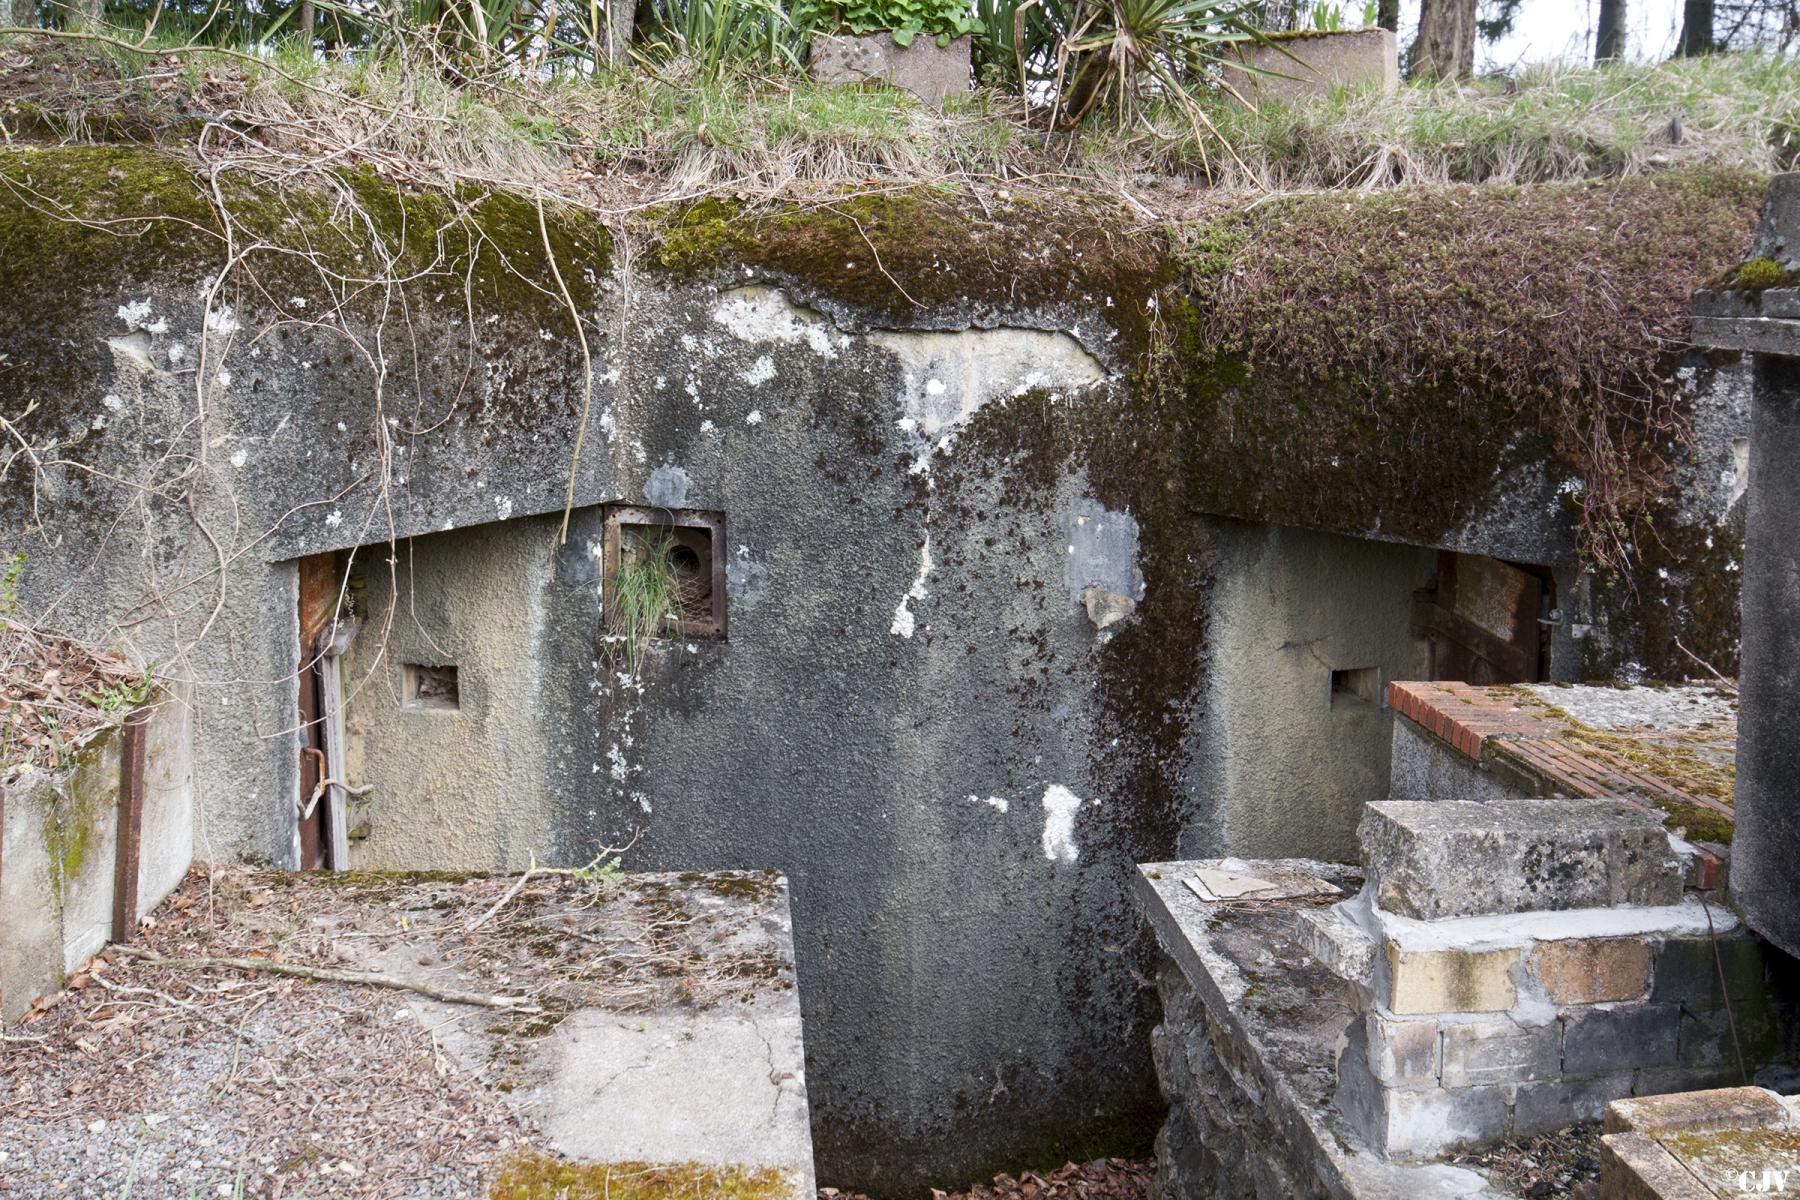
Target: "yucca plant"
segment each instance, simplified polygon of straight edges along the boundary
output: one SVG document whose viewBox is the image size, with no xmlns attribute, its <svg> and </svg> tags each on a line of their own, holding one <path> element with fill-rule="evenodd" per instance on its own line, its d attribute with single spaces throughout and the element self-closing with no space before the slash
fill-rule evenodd
<svg viewBox="0 0 1800 1200">
<path fill-rule="evenodd" d="M 1236 51 L 1245 44 L 1265 40 L 1256 23 L 1255 6 L 1242 0 L 1067 0 L 1066 32 L 1057 53 L 1055 123 L 1074 126 L 1098 109 L 1114 113 L 1121 127 L 1136 123 L 1148 104 L 1159 98 L 1177 103 L 1195 121 L 1212 131 L 1202 101 L 1221 91 L 1238 94 L 1222 70 L 1227 65 L 1243 70 Z"/>
</svg>

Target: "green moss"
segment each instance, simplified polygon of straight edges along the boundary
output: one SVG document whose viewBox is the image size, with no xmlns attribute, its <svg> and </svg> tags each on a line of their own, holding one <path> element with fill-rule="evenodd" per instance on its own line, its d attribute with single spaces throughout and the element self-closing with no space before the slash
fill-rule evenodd
<svg viewBox="0 0 1800 1200">
<path fill-rule="evenodd" d="M 686 282 L 732 275 L 741 279 L 744 267 L 759 268 L 797 287 L 808 298 L 828 298 L 856 311 L 903 323 L 1012 309 L 1049 309 L 1077 304 L 1120 330 L 1122 354 L 1135 355 L 1147 348 L 1144 305 L 1174 275 L 1156 232 L 1130 229 L 1112 203 L 1096 198 L 1019 199 L 982 206 L 967 194 L 919 187 L 762 208 L 717 198 L 652 213 L 656 236 L 648 257 L 662 271 Z"/>
<path fill-rule="evenodd" d="M 52 865 L 53 885 L 59 895 L 80 875 L 117 800 L 117 758 L 106 753 L 117 737 L 115 729 L 100 733 L 79 752 L 60 775 L 60 784 L 44 791 L 47 807 L 42 820 L 46 853 Z"/>
<path fill-rule="evenodd" d="M 1736 290 L 1754 291 L 1791 286 L 1796 282 L 1796 274 L 1768 257 L 1751 258 L 1740 265 L 1729 285 Z"/>
<path fill-rule="evenodd" d="M 541 1152 L 525 1149 L 503 1162 L 489 1189 L 490 1200 L 689 1200 L 693 1197 L 706 1197 L 710 1200 L 761 1200 L 789 1195 L 792 1187 L 786 1174 L 778 1169 L 681 1163 L 624 1162 L 605 1164 L 575 1163 Z"/>
</svg>

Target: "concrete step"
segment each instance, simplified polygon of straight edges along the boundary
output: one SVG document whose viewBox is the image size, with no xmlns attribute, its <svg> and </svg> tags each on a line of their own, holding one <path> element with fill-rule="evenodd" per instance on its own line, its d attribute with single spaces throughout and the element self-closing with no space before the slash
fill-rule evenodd
<svg viewBox="0 0 1800 1200">
<path fill-rule="evenodd" d="M 1364 863 L 1375 901 L 1383 911 L 1421 920 L 1483 915 L 1678 903 L 1683 892 L 1683 870 L 1663 826 L 1646 812 L 1610 799 L 1510 800 L 1502 803 L 1385 801 L 1368 805 L 1358 831 Z"/>
</svg>

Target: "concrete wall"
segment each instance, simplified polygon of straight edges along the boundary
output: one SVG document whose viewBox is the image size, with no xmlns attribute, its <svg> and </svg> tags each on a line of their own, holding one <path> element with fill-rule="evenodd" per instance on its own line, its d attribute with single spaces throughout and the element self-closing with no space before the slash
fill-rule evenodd
<svg viewBox="0 0 1800 1200">
<path fill-rule="evenodd" d="M 120 738 L 116 724 L 95 734 L 69 767 L 59 772 L 28 770 L 5 786 L 4 829 L 0 834 L 0 1001 L 0 1021 L 17 1020 L 35 998 L 59 990 L 65 975 L 111 940 L 118 829 Z M 165 692 L 156 703 L 146 730 L 145 792 L 139 865 L 138 916 L 148 914 L 184 877 L 192 861 L 194 820 L 188 711 L 184 697 Z"/>
<path fill-rule="evenodd" d="M 101 227 L 41 232 L 95 242 L 100 268 L 8 279 L 44 292 L 0 326 L 0 413 L 53 394 L 20 428 L 78 457 L 0 495 L 8 529 L 29 529 L 40 511 L 62 539 L 33 539 L 23 585 L 27 611 L 131 647 L 191 687 L 197 853 L 292 864 L 299 766 L 297 556 L 356 549 L 366 620 L 346 663 L 352 782 L 371 783 L 364 865 L 520 867 L 528 857 L 571 864 L 640 833 L 631 868 L 776 867 L 792 879 L 815 1133 L 824 1178 L 889 1192 L 1132 1143 L 1158 1116 L 1143 1037 L 1155 1018 L 1147 949 L 1127 897 L 1133 865 L 1211 843 L 1242 853 L 1331 853 L 1386 766 L 1387 717 L 1328 708 L 1325 662 L 1417 675 L 1408 614 L 1431 553 L 1389 542 L 1225 524 L 1196 511 L 1193 471 L 1256 474 L 1260 459 L 1195 437 L 1179 411 L 1134 386 L 1150 300 L 1094 273 L 1131 256 L 1131 243 L 1063 245 L 1024 216 L 1025 258 L 1011 230 L 983 224 L 969 262 L 902 265 L 890 239 L 875 270 L 858 232 L 828 261 L 800 235 L 807 271 L 737 261 L 699 275 L 653 269 L 624 250 L 565 261 L 594 357 L 591 380 L 561 297 L 483 267 L 467 294 L 456 224 L 443 226 L 445 253 L 383 328 L 367 305 L 325 322 L 337 280 L 286 254 L 246 266 L 258 285 L 202 306 L 218 249 L 129 254 Z M 726 513 L 731 639 L 658 646 L 637 678 L 604 669 L 595 546 L 601 506 L 623 501 Z M 1505 452 L 1428 513 L 1339 522 L 1334 531 L 1573 566 L 1561 467 L 1509 430 L 1480 431 Z M 402 710 L 394 697 L 405 661 L 456 661 L 465 705 L 457 714 Z M 1376 424 L 1361 452 L 1398 476 L 1433 449 Z M 514 265 L 529 275 L 542 240 L 526 205 Z M 1101 630 L 1087 612 L 1091 590 L 1128 617 Z M 552 537 L 569 489 L 575 506 L 568 546 Z M 1334 454 L 1311 446 L 1325 495 Z"/>
<path fill-rule="evenodd" d="M 1216 560 L 1206 730 L 1213 808 L 1201 825 L 1183 831 L 1183 855 L 1304 856 L 1350 862 L 1356 854 L 1355 827 L 1363 804 L 1387 796 L 1393 717 L 1383 698 L 1386 680 L 1422 677 L 1428 669 L 1428 643 L 1412 634 L 1414 591 L 1430 584 L 1438 556 L 1430 550 L 1293 529 L 1215 521 Z M 1333 670 L 1376 667 L 1381 680 L 1373 703 L 1330 694 Z"/>
</svg>

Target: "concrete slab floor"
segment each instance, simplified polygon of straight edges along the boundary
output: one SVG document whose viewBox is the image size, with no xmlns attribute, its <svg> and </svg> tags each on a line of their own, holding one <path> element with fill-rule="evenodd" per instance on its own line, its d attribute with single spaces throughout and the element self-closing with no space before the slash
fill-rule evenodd
<svg viewBox="0 0 1800 1200">
<path fill-rule="evenodd" d="M 36 1020 L 14 1031 L 0 1059 L 0 1195 L 210 1196 L 219 1185 L 247 1196 L 602 1196 L 634 1200 L 677 1194 L 812 1198 L 814 1185 L 802 1041 L 785 879 L 744 872 L 533 878 L 486 919 L 510 879 L 444 875 L 308 874 L 221 869 L 197 871 L 157 914 L 141 941 L 164 965 L 109 952 Z M 375 972 L 440 994 L 273 974 L 287 968 Z M 283 964 L 254 972 L 196 964 L 220 956 Z M 446 991 L 498 999 L 498 1006 L 446 1001 Z"/>
</svg>

